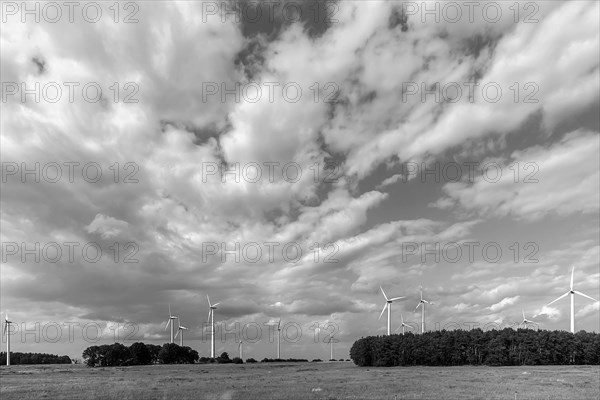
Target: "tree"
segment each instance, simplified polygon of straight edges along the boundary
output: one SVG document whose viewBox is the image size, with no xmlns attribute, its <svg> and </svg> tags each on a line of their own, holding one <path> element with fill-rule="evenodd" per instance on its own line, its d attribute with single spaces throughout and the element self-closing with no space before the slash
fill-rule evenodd
<svg viewBox="0 0 600 400">
<path fill-rule="evenodd" d="M 129 349 L 132 357 L 132 361 L 133 365 L 146 365 L 152 363 L 152 357 L 150 352 L 148 348 L 144 343 L 140 342 L 136 342 L 131 345 Z"/>
<path fill-rule="evenodd" d="M 217 362 L 220 363 L 231 363 L 232 361 L 229 357 L 228 353 L 227 352 L 223 352 L 218 358 L 217 356 Z"/>
</svg>

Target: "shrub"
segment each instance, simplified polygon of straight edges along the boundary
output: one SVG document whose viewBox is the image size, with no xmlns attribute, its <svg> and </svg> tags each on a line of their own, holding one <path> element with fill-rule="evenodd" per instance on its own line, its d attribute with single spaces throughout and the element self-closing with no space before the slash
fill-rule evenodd
<svg viewBox="0 0 600 400">
<path fill-rule="evenodd" d="M 246 361 L 246 363 L 255 363 L 258 361 L 253 358 L 248 358 Z"/>
<path fill-rule="evenodd" d="M 232 359 L 232 363 L 237 364 L 243 364 L 243 360 L 242 359 L 238 357 L 235 357 Z"/>
</svg>

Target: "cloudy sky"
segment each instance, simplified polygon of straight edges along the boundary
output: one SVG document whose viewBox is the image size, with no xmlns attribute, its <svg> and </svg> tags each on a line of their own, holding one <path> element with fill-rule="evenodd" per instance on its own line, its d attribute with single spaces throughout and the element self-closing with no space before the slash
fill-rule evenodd
<svg viewBox="0 0 600 400">
<path fill-rule="evenodd" d="M 12 351 L 40 351 L 78 356 L 90 344 L 112 342 L 117 329 L 120 341 L 167 342 L 168 303 L 188 328 L 186 342 L 205 356 L 210 352 L 206 331 L 207 293 L 219 304 L 217 352 L 237 353 L 235 333 L 247 342 L 244 356 L 258 358 L 276 355 L 266 322 L 281 319 L 286 331 L 282 357 L 327 358 L 326 333 L 337 333 L 336 357 L 344 357 L 357 337 L 386 333 L 385 317 L 377 319 L 384 304 L 380 284 L 389 296 L 407 296 L 392 306 L 392 329 L 398 328 L 401 313 L 405 321 L 418 324 L 419 285 L 433 305 L 427 308 L 427 329 L 510 326 L 522 320 L 522 310 L 543 329 L 569 329 L 569 299 L 544 306 L 568 290 L 571 268 L 575 266 L 575 289 L 600 299 L 599 248 L 599 3 L 595 1 L 499 2 L 474 6 L 427 3 L 429 14 L 417 3 L 366 1 L 252 3 L 236 10 L 231 3 L 146 1 L 115 8 L 112 2 L 82 3 L 76 9 L 41 7 L 25 15 L 20 3 L 2 4 L 2 76 L 1 307 L 15 324 Z M 600 331 L 599 303 L 576 297 L 576 330 Z"/>
</svg>

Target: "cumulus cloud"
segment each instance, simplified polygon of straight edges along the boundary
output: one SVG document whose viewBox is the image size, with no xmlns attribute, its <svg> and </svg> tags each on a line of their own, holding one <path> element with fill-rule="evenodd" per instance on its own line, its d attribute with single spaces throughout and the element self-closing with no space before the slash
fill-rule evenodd
<svg viewBox="0 0 600 400">
<path fill-rule="evenodd" d="M 435 304 L 427 313 L 432 319 L 492 322 L 512 318 L 522 301 L 540 301 L 548 291 L 564 286 L 562 265 L 573 264 L 589 275 L 580 290 L 597 289 L 597 228 L 572 229 L 568 245 L 545 252 L 539 266 L 520 263 L 436 262 L 435 255 L 407 254 L 406 243 L 428 246 L 450 242 L 462 244 L 488 232 L 487 219 L 513 216 L 515 225 L 495 227 L 504 236 L 520 230 L 522 222 L 541 222 L 546 215 L 597 218 L 598 191 L 598 132 L 588 127 L 563 134 L 561 126 L 598 103 L 598 2 L 545 2 L 540 6 L 537 24 L 514 24 L 511 17 L 493 25 L 480 19 L 473 23 L 439 24 L 410 15 L 406 21 L 397 20 L 399 3 L 383 1 L 339 2 L 334 22 L 313 33 L 302 23 L 280 24 L 273 33 L 247 36 L 247 28 L 231 19 L 211 18 L 203 22 L 200 2 L 143 3 L 138 24 L 97 23 L 23 24 L 15 17 L 2 29 L 2 81 L 24 82 L 29 87 L 50 82 L 95 82 L 104 90 L 97 103 L 63 96 L 56 103 L 8 96 L 1 118 L 3 171 L 0 218 L 4 243 L 80 243 L 73 261 L 65 257 L 55 262 L 2 253 L 2 303 L 38 311 L 13 318 L 73 318 L 100 322 L 105 334 L 107 323 L 134 321 L 147 340 L 165 340 L 164 320 L 169 302 L 190 329 L 190 338 L 200 339 L 204 317 L 198 318 L 198 307 L 206 307 L 205 293 L 221 303 L 218 314 L 221 321 L 246 323 L 287 318 L 309 330 L 315 320 L 338 323 L 342 339 L 371 334 L 381 304 L 379 285 L 408 298 L 397 305 L 407 322 L 420 319 L 413 312 L 421 283 Z M 447 158 L 498 161 L 504 178 L 494 185 L 483 181 L 447 183 L 443 189 L 411 179 L 407 190 L 395 191 L 403 176 L 394 169 L 403 162 Z M 490 103 L 477 90 L 473 99 L 463 96 L 456 102 L 422 101 L 420 94 L 407 95 L 407 85 L 473 81 L 498 83 L 504 90 L 501 101 Z M 539 164 L 536 184 L 514 183 L 510 167 L 513 162 Z M 259 99 L 230 95 L 223 101 L 221 90 L 249 86 L 255 81 L 264 89 Z M 97 242 L 103 257 L 92 263 L 79 250 L 85 242 Z M 540 123 L 522 144 L 515 138 L 532 117 Z M 290 102 L 281 88 L 291 82 L 303 91 L 297 102 Z M 510 88 L 517 80 L 521 95 L 533 95 L 538 103 L 515 102 Z M 50 163 L 59 163 L 63 177 L 52 183 L 46 176 Z M 260 246 L 262 258 L 248 260 L 247 245 Z M 7 165 L 35 170 L 24 179 L 21 171 L 5 175 Z M 590 325 L 594 309 L 587 305 L 580 312 Z M 114 242 L 136 244 L 115 254 Z M 300 250 L 297 258 L 282 251 L 288 245 Z M 112 86 L 117 81 L 121 97 L 115 102 Z M 277 83 L 271 100 L 265 83 Z M 535 226 L 537 236 L 552 229 Z M 220 92 L 207 96 L 207 84 Z M 121 101 L 130 93 L 138 102 Z M 108 2 L 102 12 L 111 16 Z M 502 10 L 511 16 L 508 2 Z"/>
<path fill-rule="evenodd" d="M 515 302 L 519 300 L 520 296 L 515 296 L 513 297 L 507 297 L 501 300 L 500 302 L 496 303 L 489 307 L 490 310 L 494 312 L 501 310 L 507 307 L 508 306 L 515 304 Z"/>
</svg>

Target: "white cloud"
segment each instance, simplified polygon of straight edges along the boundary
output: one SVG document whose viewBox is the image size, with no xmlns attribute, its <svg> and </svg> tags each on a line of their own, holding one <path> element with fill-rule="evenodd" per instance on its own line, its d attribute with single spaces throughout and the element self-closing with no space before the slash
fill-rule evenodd
<svg viewBox="0 0 600 400">
<path fill-rule="evenodd" d="M 497 161 L 487 161 L 481 164 L 489 166 L 489 174 L 482 173 L 475 178 L 473 183 L 459 182 L 445 184 L 444 191 L 447 196 L 439 200 L 435 205 L 440 208 L 449 208 L 451 203 L 467 210 L 474 210 L 481 214 L 499 217 L 512 216 L 519 219 L 530 220 L 539 219 L 550 213 L 564 216 L 580 212 L 587 213 L 594 213 L 598 211 L 597 205 L 600 201 L 600 165 L 596 156 L 600 150 L 600 137 L 597 132 L 575 131 L 568 134 L 560 141 L 548 147 L 537 146 L 513 153 L 511 159 Z"/>
<path fill-rule="evenodd" d="M 515 304 L 516 301 L 519 300 L 520 296 L 516 296 L 512 297 L 506 297 L 499 302 L 494 304 L 488 308 L 494 312 L 501 310 L 507 307 L 508 306 Z"/>
</svg>

